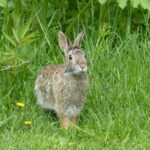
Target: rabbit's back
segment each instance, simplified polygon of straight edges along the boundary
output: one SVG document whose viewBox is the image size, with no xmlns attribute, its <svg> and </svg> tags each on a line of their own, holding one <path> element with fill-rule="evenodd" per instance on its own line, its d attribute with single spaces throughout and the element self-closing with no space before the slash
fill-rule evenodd
<svg viewBox="0 0 150 150">
<path fill-rule="evenodd" d="M 64 71 L 64 64 L 51 64 L 49 65 L 48 65 L 41 70 L 40 75 L 43 75 L 41 76 L 45 79 L 52 79 L 53 78 L 55 73 L 62 71 Z"/>
<path fill-rule="evenodd" d="M 53 92 L 52 85 L 53 79 L 55 75 L 56 73 L 57 75 L 57 73 L 62 71 L 62 73 L 64 69 L 64 65 L 62 64 L 56 64 L 52 65 L 48 65 L 42 69 L 36 80 L 35 85 L 35 91 L 37 98 L 37 102 L 42 108 L 47 109 L 54 109 L 55 111 L 54 104 L 55 102 Z"/>
</svg>

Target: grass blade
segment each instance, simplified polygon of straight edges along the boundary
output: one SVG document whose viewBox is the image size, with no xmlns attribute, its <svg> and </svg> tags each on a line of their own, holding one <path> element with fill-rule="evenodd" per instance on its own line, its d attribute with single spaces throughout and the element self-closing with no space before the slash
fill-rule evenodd
<svg viewBox="0 0 150 150">
<path fill-rule="evenodd" d="M 77 16 L 76 16 L 72 22 L 68 27 L 66 30 L 66 34 L 70 33 L 72 30 L 75 24 L 77 23 L 78 19 L 80 19 L 88 8 L 89 8 L 92 2 L 92 0 L 89 1 L 89 2 L 85 4 L 85 5 L 81 10 Z"/>
</svg>

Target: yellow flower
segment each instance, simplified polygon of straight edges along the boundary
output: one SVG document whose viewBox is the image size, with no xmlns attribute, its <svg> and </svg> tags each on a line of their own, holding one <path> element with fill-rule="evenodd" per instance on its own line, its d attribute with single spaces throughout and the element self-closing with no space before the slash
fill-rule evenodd
<svg viewBox="0 0 150 150">
<path fill-rule="evenodd" d="M 31 125 L 33 123 L 30 121 L 25 121 L 24 124 L 27 125 Z"/>
<path fill-rule="evenodd" d="M 26 105 L 23 103 L 18 103 L 17 101 L 16 105 L 19 107 L 24 107 Z"/>
</svg>

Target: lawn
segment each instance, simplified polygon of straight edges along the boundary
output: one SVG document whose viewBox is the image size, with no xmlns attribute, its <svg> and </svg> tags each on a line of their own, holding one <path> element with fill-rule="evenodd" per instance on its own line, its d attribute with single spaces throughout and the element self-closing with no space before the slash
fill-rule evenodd
<svg viewBox="0 0 150 150">
<path fill-rule="evenodd" d="M 57 40 L 51 40 L 51 48 L 41 45 L 30 45 L 23 48 L 19 53 L 22 58 L 29 60 L 29 64 L 16 70 L 9 70 L 0 72 L 0 145 L 0 150 L 43 150 L 50 149 L 71 150 L 78 149 L 97 150 L 101 149 L 118 150 L 146 150 L 150 149 L 150 68 L 150 44 L 148 36 L 143 38 L 139 38 L 139 35 L 135 33 L 127 38 L 123 39 L 120 36 L 114 44 L 113 38 L 100 39 L 100 37 L 96 38 L 85 32 L 85 37 L 82 46 L 87 56 L 88 64 L 88 70 L 90 85 L 85 106 L 79 118 L 79 122 L 78 126 L 73 126 L 68 131 L 61 128 L 58 120 L 53 113 L 43 111 L 40 107 L 36 105 L 36 99 L 34 93 L 34 83 L 40 69 L 47 64 L 63 63 L 63 56 L 61 51 L 58 46 Z M 25 107 L 20 108 L 16 106 L 16 102 L 20 102 L 25 104 Z M 33 125 L 25 125 L 23 121 L 31 121 Z"/>
</svg>

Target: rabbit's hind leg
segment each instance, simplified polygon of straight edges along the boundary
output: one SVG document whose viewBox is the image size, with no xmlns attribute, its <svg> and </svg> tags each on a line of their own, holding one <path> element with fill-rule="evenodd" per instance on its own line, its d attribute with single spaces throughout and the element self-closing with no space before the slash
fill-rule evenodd
<svg viewBox="0 0 150 150">
<path fill-rule="evenodd" d="M 60 123 L 63 128 L 68 129 L 70 125 L 70 119 L 66 116 L 61 116 L 60 119 Z"/>
<path fill-rule="evenodd" d="M 77 118 L 77 117 L 73 116 L 74 117 L 71 117 L 72 124 L 73 122 L 76 126 L 78 121 Z"/>
<path fill-rule="evenodd" d="M 41 106 L 43 109 L 47 109 L 54 110 L 54 107 L 52 103 L 51 105 L 51 102 L 48 98 L 47 93 L 45 87 L 41 85 L 41 86 L 36 85 L 35 87 L 35 91 L 37 98 L 37 104 Z"/>
</svg>

